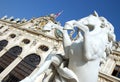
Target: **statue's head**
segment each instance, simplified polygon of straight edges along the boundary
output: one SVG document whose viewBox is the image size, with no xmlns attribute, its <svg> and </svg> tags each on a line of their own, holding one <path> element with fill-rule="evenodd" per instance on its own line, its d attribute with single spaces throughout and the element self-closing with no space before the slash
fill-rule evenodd
<svg viewBox="0 0 120 82">
<path fill-rule="evenodd" d="M 89 29 L 89 31 L 94 31 L 92 30 L 98 31 L 96 30 L 104 29 L 104 33 L 105 31 L 108 35 L 109 42 L 110 41 L 115 41 L 116 38 L 114 32 L 114 28 L 112 24 L 105 18 L 103 17 L 99 17 L 97 13 L 98 12 L 94 12 L 94 13 L 90 15 L 79 20 L 79 24 L 80 23 L 88 27 Z"/>
<path fill-rule="evenodd" d="M 97 12 L 92 13 L 94 14 L 90 14 L 90 15 L 79 20 L 79 22 L 85 25 L 89 25 L 87 24 L 93 25 L 97 25 L 101 23 L 101 22 L 97 13 Z"/>
<path fill-rule="evenodd" d="M 90 15 L 79 20 L 77 21 L 80 23 L 86 26 L 87 26 L 90 31 L 94 30 L 95 28 L 99 28 L 101 26 L 102 22 L 99 17 L 97 13 L 98 12 L 94 12 L 94 13 Z"/>
</svg>

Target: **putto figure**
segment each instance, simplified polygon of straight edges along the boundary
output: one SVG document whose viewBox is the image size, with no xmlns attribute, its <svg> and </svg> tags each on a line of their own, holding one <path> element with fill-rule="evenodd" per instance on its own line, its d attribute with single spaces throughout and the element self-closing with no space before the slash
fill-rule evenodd
<svg viewBox="0 0 120 82">
<path fill-rule="evenodd" d="M 36 74 L 30 77 L 31 76 L 29 76 L 20 82 L 35 82 L 35 79 L 44 72 L 46 71 L 51 64 L 54 65 L 58 73 L 58 78 L 55 77 L 53 81 L 56 82 L 97 82 L 99 70 L 99 66 L 102 61 L 106 60 L 106 56 L 108 56 L 111 52 L 112 43 L 116 40 L 115 39 L 114 28 L 111 23 L 107 21 L 107 19 L 103 17 L 99 17 L 97 13 L 95 11 L 94 14 L 92 14 L 86 17 L 79 20 L 74 20 L 66 22 L 64 27 L 61 26 L 53 23 L 51 22 L 47 22 L 49 23 L 45 25 L 44 29 L 47 30 L 49 29 L 50 30 L 55 28 L 60 30 L 62 32 L 63 36 L 63 44 L 65 55 L 62 55 L 65 57 L 63 57 L 56 51 L 52 52 L 52 54 L 49 54 L 49 55 L 41 67 Z M 67 30 L 74 30 L 74 26 L 78 28 L 78 36 L 75 40 L 70 38 L 69 33 L 68 35 Z M 68 58 L 68 65 L 65 65 L 64 67 L 64 61 L 62 60 L 67 60 Z"/>
</svg>

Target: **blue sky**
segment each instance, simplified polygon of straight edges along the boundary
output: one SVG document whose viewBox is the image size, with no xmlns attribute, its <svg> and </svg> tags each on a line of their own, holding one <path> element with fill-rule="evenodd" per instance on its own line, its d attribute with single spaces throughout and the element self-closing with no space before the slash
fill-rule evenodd
<svg viewBox="0 0 120 82">
<path fill-rule="evenodd" d="M 63 10 L 64 11 L 57 19 L 57 21 L 60 21 L 63 26 L 65 22 L 73 19 L 77 19 L 76 20 L 89 15 L 89 14 L 93 13 L 94 10 L 96 10 L 100 16 L 104 16 L 106 18 L 112 23 L 115 28 L 115 32 L 117 41 L 120 41 L 120 0 L 0 0 L 0 17 L 5 16 L 3 15 L 14 16 L 16 18 L 23 18 L 30 19 L 34 17 L 38 17 L 51 14 L 52 13 L 57 13 Z"/>
</svg>

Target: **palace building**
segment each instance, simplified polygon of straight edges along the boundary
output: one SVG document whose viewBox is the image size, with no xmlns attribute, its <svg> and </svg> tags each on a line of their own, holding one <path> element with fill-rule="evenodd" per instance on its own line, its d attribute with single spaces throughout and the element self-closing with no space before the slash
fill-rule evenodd
<svg viewBox="0 0 120 82">
<path fill-rule="evenodd" d="M 55 48 L 62 52 L 63 52 L 62 38 L 62 34 L 61 33 L 58 29 L 54 29 L 50 31 L 46 31 L 42 30 L 44 26 L 45 25 L 50 21 L 56 24 L 61 24 L 55 20 L 54 15 L 55 14 L 50 14 L 52 15 L 45 16 L 38 18 L 32 18 L 32 19 L 28 21 L 25 19 L 20 20 L 19 18 L 15 19 L 13 17 L 7 18 L 7 16 L 2 17 L 0 20 L 0 82 L 18 82 L 28 76 L 31 75 L 35 74 L 50 52 Z M 120 42 L 115 42 L 113 46 L 113 50 L 112 54 L 109 55 L 106 60 L 105 63 L 101 63 L 100 66 L 99 77 L 98 82 L 120 82 Z"/>
</svg>

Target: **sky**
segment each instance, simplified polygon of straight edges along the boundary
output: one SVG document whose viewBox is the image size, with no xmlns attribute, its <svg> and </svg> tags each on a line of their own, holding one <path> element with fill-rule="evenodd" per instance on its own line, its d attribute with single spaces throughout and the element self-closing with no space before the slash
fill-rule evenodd
<svg viewBox="0 0 120 82">
<path fill-rule="evenodd" d="M 63 26 L 67 21 L 75 19 L 76 20 L 80 19 L 89 15 L 93 13 L 95 9 L 95 11 L 100 15 L 98 16 L 104 16 L 110 22 L 111 22 L 115 29 L 116 39 L 118 41 L 120 41 L 120 17 L 119 19 L 120 11 L 120 0 L 0 0 L 0 17 L 2 17 L 6 15 L 9 17 L 12 16 L 14 16 L 14 18 L 21 18 L 19 19 L 25 18 L 29 20 L 30 19 L 34 17 L 36 18 L 42 16 L 48 15 L 52 13 L 58 13 L 62 11 L 64 12 L 55 20 L 62 22 L 61 23 Z"/>
</svg>

